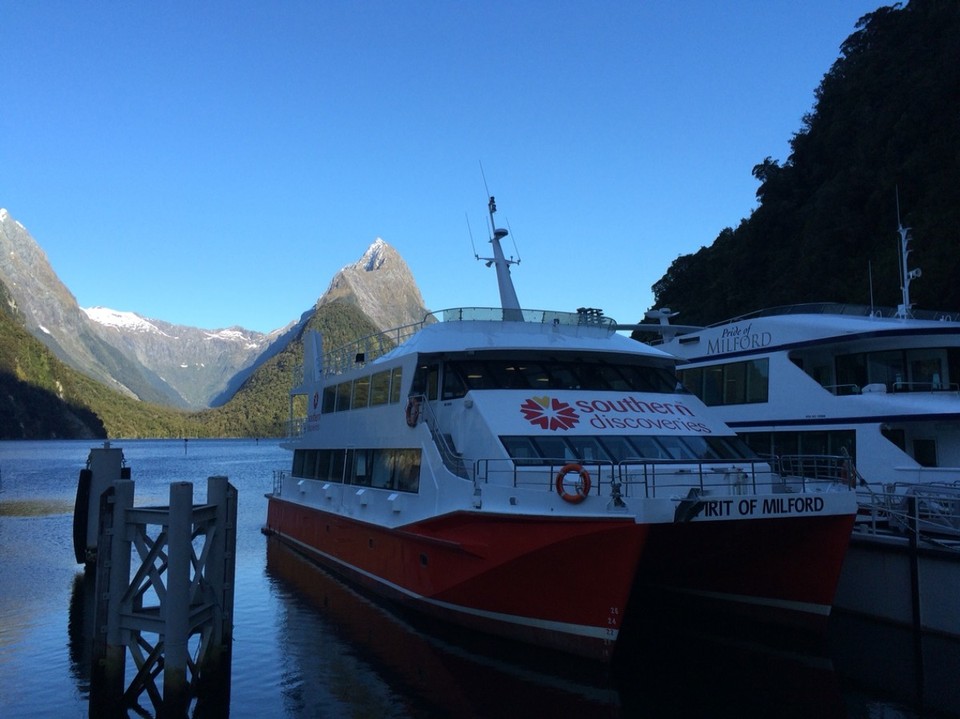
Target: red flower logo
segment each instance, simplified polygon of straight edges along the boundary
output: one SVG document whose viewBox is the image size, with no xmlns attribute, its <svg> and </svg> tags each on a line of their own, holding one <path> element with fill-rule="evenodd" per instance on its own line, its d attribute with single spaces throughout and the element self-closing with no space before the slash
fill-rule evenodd
<svg viewBox="0 0 960 719">
<path fill-rule="evenodd" d="M 520 407 L 523 416 L 532 424 L 537 425 L 545 430 L 567 430 L 575 426 L 579 420 L 579 415 L 569 404 L 547 396 L 528 398 Z"/>
</svg>

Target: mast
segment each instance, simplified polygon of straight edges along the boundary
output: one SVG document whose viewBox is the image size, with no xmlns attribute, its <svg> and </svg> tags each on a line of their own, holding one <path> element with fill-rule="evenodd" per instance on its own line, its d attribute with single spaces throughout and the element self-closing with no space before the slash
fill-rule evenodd
<svg viewBox="0 0 960 719">
<path fill-rule="evenodd" d="M 900 219 L 899 197 L 897 191 L 897 203 L 898 231 L 900 236 L 899 249 L 899 262 L 901 278 L 902 303 L 898 307 L 896 317 L 903 319 L 912 317 L 912 305 L 910 299 L 909 287 L 911 281 L 920 277 L 922 273 L 920 268 L 908 269 L 909 244 L 911 240 L 911 228 L 904 228 Z"/>
<path fill-rule="evenodd" d="M 504 319 L 522 320 L 521 309 L 512 280 L 509 267 L 512 264 L 519 264 L 519 260 L 507 259 L 502 250 L 500 240 L 509 234 L 506 229 L 496 227 L 494 220 L 496 209 L 495 198 L 490 195 L 488 205 L 490 220 L 490 227 L 492 235 L 490 241 L 493 248 L 493 258 L 476 258 L 485 261 L 488 267 L 495 266 L 497 276 L 501 305 L 504 312 Z"/>
</svg>

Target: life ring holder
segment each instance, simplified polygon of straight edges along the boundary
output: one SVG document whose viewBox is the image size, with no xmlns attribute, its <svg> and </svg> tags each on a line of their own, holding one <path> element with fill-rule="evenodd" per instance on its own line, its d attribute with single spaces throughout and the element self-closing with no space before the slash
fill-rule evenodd
<svg viewBox="0 0 960 719">
<path fill-rule="evenodd" d="M 410 396 L 405 409 L 405 416 L 406 424 L 410 427 L 415 427 L 418 422 L 420 414 L 420 397 L 414 396 Z"/>
<path fill-rule="evenodd" d="M 588 471 L 580 465 L 575 463 L 569 463 L 560 469 L 557 475 L 555 483 L 556 491 L 562 499 L 570 503 L 575 504 L 582 502 L 590 492 L 591 486 L 591 479 Z M 574 486 L 574 492 L 568 492 L 565 486 L 565 477 L 571 473 L 575 473 L 580 477 Z"/>
</svg>

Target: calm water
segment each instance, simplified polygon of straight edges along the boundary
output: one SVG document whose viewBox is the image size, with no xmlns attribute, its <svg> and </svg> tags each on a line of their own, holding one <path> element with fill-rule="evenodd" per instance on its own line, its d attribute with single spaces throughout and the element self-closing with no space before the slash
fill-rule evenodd
<svg viewBox="0 0 960 719">
<path fill-rule="evenodd" d="M 272 470 L 287 466 L 287 454 L 272 441 L 119 441 L 136 483 L 136 505 L 167 504 L 170 481 L 192 481 L 197 502 L 204 497 L 207 476 L 225 474 L 239 491 L 235 618 L 230 717 L 519 717 L 542 716 L 615 717 L 873 717 L 882 718 L 960 716 L 960 646 L 931 636 L 917 641 L 911 634 L 847 617 L 834 617 L 828 641 L 816 647 L 720 638 L 722 627 L 692 629 L 692 622 L 678 621 L 636 641 L 637 650 L 609 673 L 574 659 L 521 652 L 514 646 L 422 624 L 377 605 L 261 533 Z M 88 588 L 72 554 L 72 513 L 77 476 L 95 442 L 59 441 L 55 442 L 0 442 L 0 717 L 87 717 L 89 662 L 84 621 Z"/>
</svg>

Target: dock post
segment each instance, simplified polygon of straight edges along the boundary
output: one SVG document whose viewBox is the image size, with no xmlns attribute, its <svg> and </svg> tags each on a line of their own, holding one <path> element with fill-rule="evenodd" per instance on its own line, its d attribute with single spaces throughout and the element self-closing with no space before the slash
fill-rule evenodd
<svg viewBox="0 0 960 719">
<path fill-rule="evenodd" d="M 159 717 L 185 717 L 190 703 L 190 688 L 187 674 L 188 646 L 191 614 L 190 601 L 193 514 L 193 484 L 186 482 L 175 482 L 170 485 L 170 496 L 168 535 L 167 595 L 165 599 L 164 624 L 163 700 Z"/>
<path fill-rule="evenodd" d="M 131 544 L 126 535 L 127 513 L 133 508 L 134 484 L 132 480 L 119 480 L 101 496 L 100 515 L 100 557 L 108 561 L 97 561 L 96 600 L 94 642 L 92 657 L 91 708 L 96 707 L 102 715 L 118 715 L 120 698 L 124 694 L 126 648 L 129 641 L 129 630 L 121 624 L 120 607 L 128 586 L 131 557 Z"/>
</svg>

